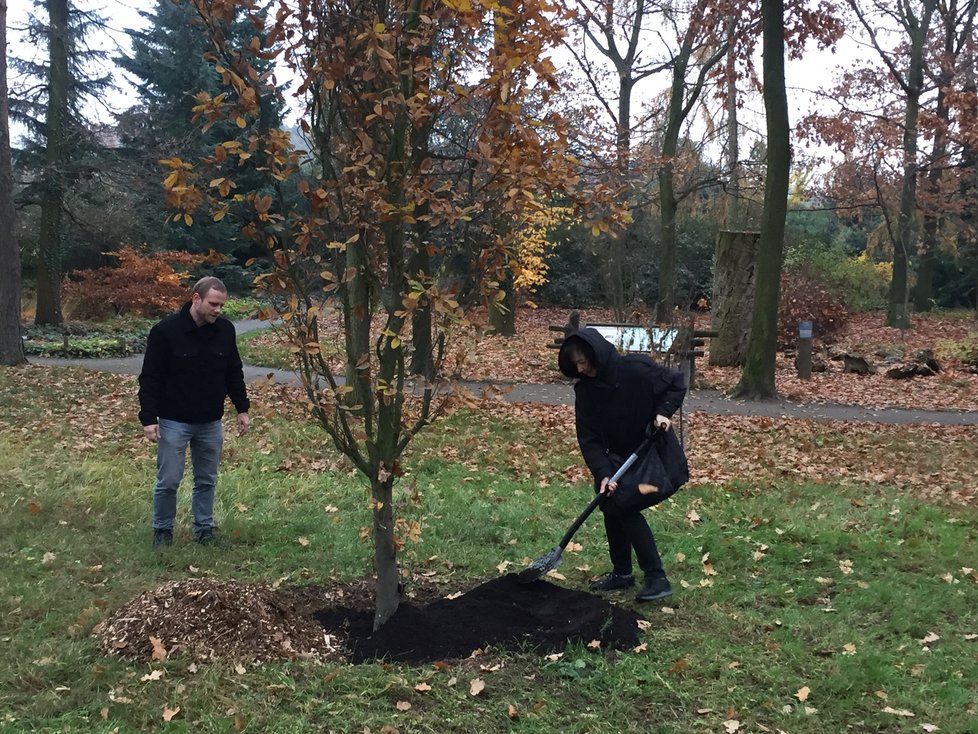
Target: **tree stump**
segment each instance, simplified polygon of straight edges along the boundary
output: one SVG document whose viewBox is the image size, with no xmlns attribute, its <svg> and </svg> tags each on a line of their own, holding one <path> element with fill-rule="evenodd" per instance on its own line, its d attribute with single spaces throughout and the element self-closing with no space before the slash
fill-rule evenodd
<svg viewBox="0 0 978 734">
<path fill-rule="evenodd" d="M 745 358 L 750 335 L 753 313 L 759 232 L 742 232 L 725 230 L 718 233 L 714 264 L 713 298 L 711 306 L 713 330 L 719 334 L 710 340 L 709 364 L 716 366 L 734 366 L 743 364 Z"/>
</svg>

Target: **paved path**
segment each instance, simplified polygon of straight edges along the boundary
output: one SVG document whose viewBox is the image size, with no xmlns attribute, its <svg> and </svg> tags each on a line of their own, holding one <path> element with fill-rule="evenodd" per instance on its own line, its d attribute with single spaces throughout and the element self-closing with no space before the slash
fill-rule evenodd
<svg viewBox="0 0 978 734">
<path fill-rule="evenodd" d="M 763 416 L 775 418 L 799 418 L 826 421 L 859 421 L 892 424 L 932 424 L 970 426 L 978 426 L 978 412 L 933 411 L 889 408 L 868 408 L 859 406 L 827 404 L 804 404 L 792 401 L 776 399 L 760 401 L 749 401 L 730 399 L 717 390 L 693 389 L 684 402 L 684 411 L 733 416 Z M 573 389 L 569 383 L 507 385 L 473 382 L 464 385 L 476 392 L 487 387 L 504 388 L 504 399 L 513 402 L 526 402 L 554 405 L 568 405 L 573 403 Z M 142 354 L 125 358 L 71 359 L 31 357 L 29 361 L 34 364 L 57 366 L 71 366 L 122 374 L 139 374 L 142 362 Z M 294 371 L 244 365 L 245 380 L 249 381 L 270 376 L 276 382 L 286 384 L 300 384 Z M 256 320 L 234 322 L 238 334 L 267 327 L 267 322 Z"/>
</svg>

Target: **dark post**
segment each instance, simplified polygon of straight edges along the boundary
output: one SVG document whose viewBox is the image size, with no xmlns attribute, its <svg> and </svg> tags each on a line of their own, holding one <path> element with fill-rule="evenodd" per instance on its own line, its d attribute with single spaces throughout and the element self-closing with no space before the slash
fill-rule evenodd
<svg viewBox="0 0 978 734">
<path fill-rule="evenodd" d="M 796 365 L 799 378 L 804 379 L 810 379 L 812 371 L 812 322 L 808 320 L 799 321 L 799 333 L 798 337 Z"/>
</svg>

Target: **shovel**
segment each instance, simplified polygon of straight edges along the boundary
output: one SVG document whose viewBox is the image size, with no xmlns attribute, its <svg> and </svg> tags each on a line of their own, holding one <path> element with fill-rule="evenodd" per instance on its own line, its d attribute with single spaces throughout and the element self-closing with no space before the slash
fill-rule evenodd
<svg viewBox="0 0 978 734">
<path fill-rule="evenodd" d="M 589 516 L 601 503 L 607 495 L 598 493 L 576 519 L 564 535 L 559 544 L 546 554 L 535 560 L 525 569 L 517 575 L 517 581 L 522 584 L 534 582 L 559 566 L 562 560 L 562 553 L 573 536 Z M 647 437 L 623 463 L 608 482 L 617 482 L 648 447 L 651 441 L 651 437 Z"/>
</svg>

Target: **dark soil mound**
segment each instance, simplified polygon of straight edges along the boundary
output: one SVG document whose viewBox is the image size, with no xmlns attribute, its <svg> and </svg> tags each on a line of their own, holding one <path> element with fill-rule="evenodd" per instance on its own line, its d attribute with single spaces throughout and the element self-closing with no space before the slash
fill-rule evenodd
<svg viewBox="0 0 978 734">
<path fill-rule="evenodd" d="M 413 663 L 468 657 L 475 650 L 495 646 L 511 649 L 531 649 L 544 653 L 563 650 L 571 641 L 588 644 L 597 639 L 603 648 L 626 649 L 638 645 L 638 621 L 642 618 L 636 612 L 616 607 L 593 594 L 562 588 L 541 580 L 527 585 L 519 584 L 515 574 L 509 574 L 490 581 L 454 598 L 439 599 L 422 608 L 403 601 L 394 615 L 377 633 L 372 634 L 373 611 L 360 608 L 337 607 L 320 610 L 313 615 L 326 629 L 344 632 L 349 658 L 353 663 L 376 659 Z"/>
</svg>

